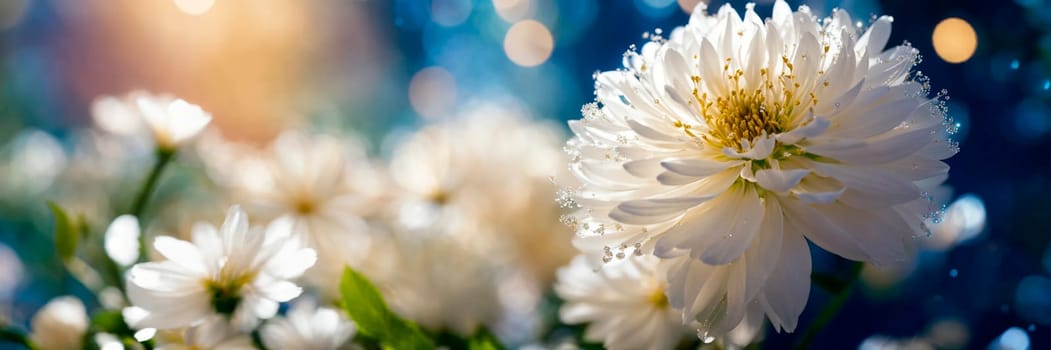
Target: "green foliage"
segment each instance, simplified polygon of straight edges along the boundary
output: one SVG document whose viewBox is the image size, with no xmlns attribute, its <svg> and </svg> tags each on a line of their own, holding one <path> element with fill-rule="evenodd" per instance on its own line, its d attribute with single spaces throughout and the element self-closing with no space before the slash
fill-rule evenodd
<svg viewBox="0 0 1051 350">
<path fill-rule="evenodd" d="M 73 223 L 65 210 L 55 203 L 49 201 L 48 205 L 54 215 L 55 221 L 54 234 L 55 248 L 58 255 L 63 261 L 67 261 L 74 257 L 76 253 L 79 240 L 78 226 Z"/>
<path fill-rule="evenodd" d="M 490 331 L 485 328 L 480 328 L 468 341 L 468 350 L 504 350 L 504 348 Z"/>
<path fill-rule="evenodd" d="M 365 276 L 349 267 L 345 267 L 340 284 L 340 290 L 342 298 L 343 307 L 350 317 L 356 324 L 360 332 L 366 336 L 376 339 L 386 349 L 435 349 L 434 343 L 421 331 L 417 325 L 398 316 L 389 309 L 378 290 Z"/>
</svg>

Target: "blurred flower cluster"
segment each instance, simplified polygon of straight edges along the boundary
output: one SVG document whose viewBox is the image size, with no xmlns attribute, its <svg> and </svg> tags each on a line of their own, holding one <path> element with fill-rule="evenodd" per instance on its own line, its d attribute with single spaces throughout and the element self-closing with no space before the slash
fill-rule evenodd
<svg viewBox="0 0 1051 350">
<path fill-rule="evenodd" d="M 379 288 L 391 309 L 433 334 L 464 339 L 484 330 L 521 342 L 533 340 L 543 321 L 537 313 L 557 269 L 572 257 L 571 230 L 558 221 L 561 210 L 552 199 L 556 187 L 551 179 L 565 163 L 560 131 L 554 124 L 532 120 L 526 113 L 489 103 L 466 108 L 462 114 L 404 136 L 389 162 L 370 157 L 363 142 L 353 135 L 326 134 L 308 130 L 288 130 L 263 146 L 227 140 L 218 130 L 205 128 L 212 117 L 197 106 L 177 98 L 136 91 L 121 97 L 101 97 L 93 103 L 94 126 L 76 132 L 73 152 L 68 152 L 54 138 L 38 131 L 26 131 L 10 146 L 3 190 L 9 205 L 42 197 L 54 199 L 56 246 L 67 270 L 99 299 L 90 324 L 84 304 L 72 296 L 56 298 L 34 316 L 30 341 L 43 349 L 79 348 L 82 341 L 95 341 L 96 345 L 141 343 L 160 348 L 251 348 L 253 331 L 267 348 L 336 349 L 349 345 L 356 329 L 344 312 L 332 309 L 340 303 L 339 281 L 346 265 L 363 272 Z M 118 326 L 98 324 L 99 315 L 109 315 Z"/>
</svg>

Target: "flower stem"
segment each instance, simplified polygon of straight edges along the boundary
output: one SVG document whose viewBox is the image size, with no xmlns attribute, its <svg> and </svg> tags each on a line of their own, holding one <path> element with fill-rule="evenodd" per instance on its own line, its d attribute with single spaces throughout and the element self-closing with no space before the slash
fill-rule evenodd
<svg viewBox="0 0 1051 350">
<path fill-rule="evenodd" d="M 171 161 L 176 153 L 174 149 L 158 148 L 156 151 L 157 158 L 155 163 L 140 189 L 128 213 L 138 218 L 140 225 L 143 226 L 145 222 L 141 216 L 144 211 L 150 196 L 156 186 L 158 180 L 166 167 Z M 140 234 L 140 259 L 146 258 L 147 251 L 146 244 L 146 234 Z"/>
<path fill-rule="evenodd" d="M 814 339 L 839 312 L 845 304 L 851 294 L 854 284 L 858 279 L 863 266 L 863 262 L 851 262 L 849 273 L 843 281 L 839 285 L 838 290 L 829 290 L 833 295 L 832 299 L 822 308 L 816 319 L 813 320 L 800 340 L 793 348 L 799 350 L 809 348 Z M 817 285 L 824 285 L 819 283 Z"/>
<path fill-rule="evenodd" d="M 161 174 L 167 165 L 173 158 L 175 154 L 174 150 L 158 149 L 156 152 L 157 156 L 157 160 L 138 193 L 128 214 L 130 214 L 139 218 L 144 210 L 151 192 L 152 193 Z"/>
</svg>

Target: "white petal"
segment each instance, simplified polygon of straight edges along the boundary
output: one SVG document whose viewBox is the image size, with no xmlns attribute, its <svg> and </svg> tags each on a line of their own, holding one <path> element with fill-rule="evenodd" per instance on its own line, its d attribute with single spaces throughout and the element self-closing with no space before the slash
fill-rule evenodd
<svg viewBox="0 0 1051 350">
<path fill-rule="evenodd" d="M 260 291 L 263 295 L 265 297 L 272 300 L 280 302 L 286 302 L 298 296 L 302 293 L 302 289 L 292 282 L 286 281 L 278 281 L 265 286 L 262 286 Z"/>
<path fill-rule="evenodd" d="M 127 266 L 132 264 L 138 260 L 140 246 L 139 242 L 140 232 L 139 223 L 136 217 L 131 215 L 121 215 L 114 220 L 107 229 L 105 236 L 104 247 L 107 254 L 114 262 L 121 266 Z"/>
<path fill-rule="evenodd" d="M 729 157 L 734 158 L 759 159 L 764 159 L 770 156 L 776 144 L 776 138 L 767 136 L 764 131 L 763 135 L 756 138 L 756 140 L 753 145 L 747 140 L 742 140 L 742 144 L 744 145 L 745 152 L 738 152 L 732 148 L 727 147 L 723 149 L 723 154 Z"/>
<path fill-rule="evenodd" d="M 739 160 L 727 162 L 718 162 L 695 158 L 674 158 L 660 162 L 660 166 L 674 173 L 685 176 L 692 177 L 703 177 L 712 175 L 731 167 L 742 164 L 744 162 Z"/>
<path fill-rule="evenodd" d="M 818 136 L 825 132 L 829 128 L 830 122 L 827 118 L 813 118 L 805 125 L 792 130 L 788 132 L 776 135 L 776 139 L 781 142 L 788 144 L 794 144 L 804 139 L 811 138 Z"/>
<path fill-rule="evenodd" d="M 194 274 L 202 275 L 206 274 L 209 270 L 199 249 L 192 243 L 166 236 L 159 236 L 155 238 L 153 246 L 156 251 L 174 263 Z"/>
<path fill-rule="evenodd" d="M 761 169 L 755 173 L 755 177 L 761 187 L 767 190 L 779 193 L 784 193 L 798 185 L 803 178 L 811 172 L 805 169 L 794 169 L 790 170 L 772 169 Z"/>
<path fill-rule="evenodd" d="M 825 250 L 852 260 L 863 261 L 871 259 L 850 233 L 838 226 L 807 204 L 791 200 L 782 201 L 786 215 L 786 221 L 791 223 L 794 228 L 798 228 L 806 237 Z"/>
<path fill-rule="evenodd" d="M 685 210 L 691 208 L 712 198 L 712 196 L 700 197 L 693 196 L 687 197 L 636 200 L 624 202 L 617 206 L 617 209 L 628 214 L 642 216 L 663 216 L 680 213 Z"/>
<path fill-rule="evenodd" d="M 775 270 L 767 280 L 767 285 L 772 287 L 766 288 L 759 299 L 775 329 L 791 332 L 795 330 L 799 316 L 802 312 L 808 300 L 810 285 L 811 261 L 810 252 L 806 242 L 800 234 L 794 230 L 790 229 L 785 231 L 780 260 Z"/>
<path fill-rule="evenodd" d="M 750 186 L 743 195 L 742 201 L 735 214 L 733 225 L 725 236 L 711 244 L 699 257 L 703 262 L 710 265 L 720 265 L 729 263 L 740 257 L 749 246 L 754 238 L 761 228 L 761 224 L 765 221 L 764 214 L 764 207 L 755 191 Z"/>
</svg>

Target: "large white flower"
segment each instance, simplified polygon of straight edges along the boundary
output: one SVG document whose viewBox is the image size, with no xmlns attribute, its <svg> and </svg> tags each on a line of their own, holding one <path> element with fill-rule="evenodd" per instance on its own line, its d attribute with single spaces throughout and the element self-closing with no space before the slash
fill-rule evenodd
<svg viewBox="0 0 1051 350">
<path fill-rule="evenodd" d="M 93 102 L 93 117 L 100 128 L 118 134 L 133 136 L 141 136 L 143 129 L 148 129 L 156 145 L 162 149 L 173 150 L 197 136 L 212 121 L 212 116 L 200 107 L 169 95 L 155 95 L 140 91 L 135 91 L 121 98 L 104 95 Z"/>
<path fill-rule="evenodd" d="M 666 284 L 657 270 L 659 259 L 649 256 L 621 260 L 607 265 L 598 265 L 582 255 L 577 257 L 566 267 L 559 270 L 555 290 L 565 303 L 560 310 L 560 320 L 569 324 L 589 323 L 585 335 L 586 340 L 602 342 L 608 349 L 671 349 L 683 339 L 688 330 L 681 322 L 681 312 L 670 305 L 665 293 Z"/>
<path fill-rule="evenodd" d="M 686 320 L 697 320 L 705 338 L 726 333 L 744 319 L 750 305 L 759 304 L 776 328 L 792 331 L 807 299 L 811 265 L 807 240 L 844 258 L 889 265 L 909 258 L 916 237 L 924 233 L 923 219 L 937 210 L 924 193 L 947 178 L 948 166 L 941 161 L 958 151 L 948 137 L 952 130 L 941 100 L 928 98 L 928 86 L 922 75 L 909 73 L 918 60 L 917 50 L 907 45 L 884 49 L 890 35 L 891 17 L 879 17 L 865 30 L 844 11 L 836 10 L 830 18 L 818 19 L 803 5 L 794 13 L 784 1 L 776 1 L 772 18 L 762 20 L 749 4 L 743 18 L 728 4 L 710 16 L 702 3 L 686 26 L 675 29 L 667 40 L 658 36 L 637 52 L 625 53 L 625 69 L 597 74 L 597 102 L 583 107 L 584 119 L 569 122 L 576 136 L 568 144 L 572 170 L 581 185 L 570 188 L 575 204 L 586 208 L 568 221 L 577 223 L 581 248 L 614 247 L 604 259 L 611 260 L 619 250 L 636 248 L 662 258 L 668 266 L 669 298 L 672 305 L 683 308 Z"/>
<path fill-rule="evenodd" d="M 260 330 L 261 337 L 264 344 L 271 349 L 333 350 L 341 348 L 354 334 L 356 330 L 354 324 L 349 321 L 341 310 L 328 307 L 318 307 L 313 301 L 300 299 L 289 310 L 285 317 L 277 317 L 267 322 Z"/>
<path fill-rule="evenodd" d="M 39 349 L 46 350 L 73 350 L 82 349 L 83 338 L 88 329 L 88 318 L 85 307 L 80 300 L 72 296 L 61 296 L 53 299 L 34 315 L 31 321 L 32 331 L 30 338 Z"/>
<path fill-rule="evenodd" d="M 133 327 L 167 329 L 192 326 L 210 316 L 218 314 L 228 316 L 240 329 L 250 329 L 262 318 L 272 317 L 277 311 L 278 303 L 290 300 L 301 294 L 301 288 L 289 280 L 299 276 L 316 261 L 316 254 L 312 249 L 299 247 L 290 237 L 288 222 L 273 222 L 266 230 L 249 228 L 248 218 L 239 207 L 234 206 L 229 211 L 220 230 L 207 223 L 200 223 L 193 228 L 193 243 L 166 236 L 157 237 L 154 242 L 154 249 L 169 260 L 136 264 L 127 273 L 127 293 L 133 307 L 125 309 L 125 317 Z"/>
</svg>

